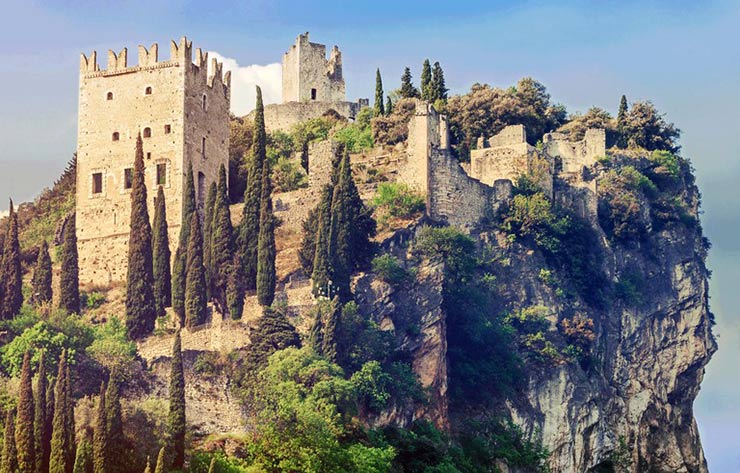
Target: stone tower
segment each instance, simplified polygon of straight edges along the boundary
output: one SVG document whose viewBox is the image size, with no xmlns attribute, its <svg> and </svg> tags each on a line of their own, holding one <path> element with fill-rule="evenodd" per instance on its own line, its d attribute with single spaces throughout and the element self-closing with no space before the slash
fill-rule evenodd
<svg viewBox="0 0 740 473">
<path fill-rule="evenodd" d="M 332 48 L 329 59 L 326 58 L 326 45 L 309 42 L 309 33 L 307 32 L 298 36 L 296 41 L 284 55 L 282 65 L 282 97 L 283 103 L 292 102 L 342 102 L 346 101 L 345 84 L 342 73 L 342 57 L 337 45 Z"/>
<path fill-rule="evenodd" d="M 181 220 L 182 195 L 188 167 L 193 166 L 197 200 L 202 210 L 208 187 L 217 180 L 220 164 L 228 165 L 230 89 L 230 73 L 222 74 L 222 65 L 213 58 L 209 75 L 207 54 L 197 49 L 194 63 L 192 57 L 192 43 L 183 37 L 178 44 L 172 41 L 170 45 L 170 60 L 158 61 L 158 44 L 153 44 L 148 50 L 143 46 L 138 46 L 138 65 L 128 66 L 126 47 L 118 53 L 108 51 L 108 69 L 100 70 L 95 51 L 88 58 L 82 53 L 80 65 L 79 110 L 77 160 L 76 221 L 81 283 L 107 284 L 126 279 L 130 212 L 130 192 L 136 137 L 140 132 L 143 139 L 150 218 L 153 218 L 153 202 L 158 184 L 164 188 L 172 254 L 176 246 Z"/>
</svg>

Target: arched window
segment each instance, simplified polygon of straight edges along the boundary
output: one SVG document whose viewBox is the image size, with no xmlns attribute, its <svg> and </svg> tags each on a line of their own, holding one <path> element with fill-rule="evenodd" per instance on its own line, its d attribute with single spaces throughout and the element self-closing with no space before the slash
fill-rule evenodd
<svg viewBox="0 0 740 473">
<path fill-rule="evenodd" d="M 120 132 L 113 132 L 112 137 L 112 141 L 119 141 L 120 136 L 119 133 Z"/>
<path fill-rule="evenodd" d="M 108 92 L 107 95 L 107 100 L 113 100 L 113 92 Z"/>
<path fill-rule="evenodd" d="M 152 88 L 151 86 L 147 86 L 145 90 L 145 95 L 152 95 Z"/>
<path fill-rule="evenodd" d="M 202 110 L 206 111 L 207 102 L 207 98 L 205 94 L 202 97 Z"/>
<path fill-rule="evenodd" d="M 147 127 L 143 129 L 143 138 L 147 138 L 151 137 L 151 128 Z"/>
</svg>

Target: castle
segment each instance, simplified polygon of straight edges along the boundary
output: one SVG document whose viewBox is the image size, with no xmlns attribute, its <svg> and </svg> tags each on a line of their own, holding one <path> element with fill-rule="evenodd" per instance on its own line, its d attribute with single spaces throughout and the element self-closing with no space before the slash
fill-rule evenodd
<svg viewBox="0 0 740 473">
<path fill-rule="evenodd" d="M 193 62 L 192 43 L 183 37 L 178 43 L 170 42 L 170 60 L 158 60 L 158 45 L 138 46 L 138 65 L 128 66 L 126 47 L 118 53 L 109 50 L 107 69 L 100 69 L 97 63 L 97 54 L 81 55 L 80 70 L 76 200 L 76 222 L 79 257 L 80 279 L 82 283 L 106 284 L 125 280 L 126 274 L 130 216 L 130 191 L 132 183 L 135 144 L 138 133 L 142 135 L 150 217 L 153 213 L 157 186 L 162 186 L 165 194 L 170 241 L 173 252 L 177 244 L 181 219 L 182 195 L 188 168 L 193 168 L 198 206 L 202 208 L 208 187 L 217 180 L 219 167 L 223 164 L 228 169 L 230 89 L 230 73 L 223 74 L 221 65 L 214 58 L 208 75 L 208 54 L 197 48 Z"/>
</svg>

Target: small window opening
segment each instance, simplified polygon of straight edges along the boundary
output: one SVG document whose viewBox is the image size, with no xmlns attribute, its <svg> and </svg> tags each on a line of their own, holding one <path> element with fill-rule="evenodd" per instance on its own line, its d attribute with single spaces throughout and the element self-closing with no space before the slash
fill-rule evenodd
<svg viewBox="0 0 740 473">
<path fill-rule="evenodd" d="M 133 168 L 128 168 L 124 169 L 124 189 L 131 189 L 133 185 Z"/>
<path fill-rule="evenodd" d="M 165 126 L 164 124 L 164 133 L 166 134 L 170 134 L 171 132 L 171 126 L 170 124 L 166 124 Z"/>
<path fill-rule="evenodd" d="M 205 199 L 206 189 L 206 179 L 204 173 L 200 172 L 198 174 L 198 204 L 201 208 Z"/>
<path fill-rule="evenodd" d="M 159 163 L 156 167 L 156 181 L 157 185 L 166 185 L 166 170 L 167 166 L 166 163 Z"/>
<path fill-rule="evenodd" d="M 113 132 L 112 137 L 112 141 L 119 141 L 120 137 L 119 132 Z"/>
<path fill-rule="evenodd" d="M 202 98 L 202 110 L 206 111 L 207 102 L 207 98 L 205 94 L 204 94 Z"/>
<path fill-rule="evenodd" d="M 112 92 L 108 92 L 107 95 L 107 100 L 113 100 L 113 94 Z"/>
<path fill-rule="evenodd" d="M 311 91 L 311 100 L 316 100 L 317 96 L 317 90 L 314 88 L 312 88 Z"/>
<path fill-rule="evenodd" d="M 98 194 L 102 193 L 102 183 L 103 185 L 102 177 L 102 173 L 93 173 L 92 178 L 92 193 L 94 194 Z"/>
<path fill-rule="evenodd" d="M 143 129 L 143 136 L 144 138 L 148 138 L 151 137 L 151 128 L 147 127 Z"/>
<path fill-rule="evenodd" d="M 151 158 L 151 152 L 147 152 L 146 155 L 147 160 L 150 160 Z"/>
<path fill-rule="evenodd" d="M 148 87 L 146 87 L 145 91 L 145 95 L 152 95 L 152 87 L 150 86 Z"/>
<path fill-rule="evenodd" d="M 202 138 L 201 147 L 201 153 L 203 158 L 205 158 L 206 154 L 206 138 L 204 137 Z"/>
</svg>

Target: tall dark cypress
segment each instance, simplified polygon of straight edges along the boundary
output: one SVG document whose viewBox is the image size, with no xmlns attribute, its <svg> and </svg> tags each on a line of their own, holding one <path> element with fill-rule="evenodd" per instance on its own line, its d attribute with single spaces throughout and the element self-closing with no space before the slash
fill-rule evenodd
<svg viewBox="0 0 740 473">
<path fill-rule="evenodd" d="M 124 436 L 121 412 L 120 393 L 120 385 L 119 374 L 114 371 L 110 376 L 105 397 L 107 440 L 106 464 L 107 463 L 106 473 L 126 473 L 129 469 L 128 454 L 126 440 Z"/>
<path fill-rule="evenodd" d="M 318 206 L 309 211 L 306 218 L 302 223 L 302 237 L 301 246 L 298 252 L 299 260 L 305 274 L 310 276 L 313 271 L 313 265 L 316 249 L 316 243 L 318 224 Z"/>
<path fill-rule="evenodd" d="M 22 273 L 20 255 L 20 247 L 18 237 L 18 227 L 17 212 L 14 211 L 12 199 L 11 201 L 9 213 L 7 230 L 5 235 L 1 266 L 0 267 L 0 285 L 2 285 L 2 290 L 0 290 L 0 318 L 7 320 L 12 319 L 19 312 L 23 302 L 22 287 Z"/>
<path fill-rule="evenodd" d="M 270 306 L 274 300 L 276 283 L 276 271 L 275 267 L 276 253 L 274 229 L 274 219 L 272 205 L 272 188 L 269 172 L 269 164 L 265 163 L 263 167 L 262 184 L 262 192 L 260 209 L 260 227 L 258 245 L 257 299 L 260 305 L 265 306 Z"/>
<path fill-rule="evenodd" d="M 207 301 L 205 283 L 205 270 L 203 264 L 203 242 L 199 217 L 197 211 L 191 215 L 190 232 L 187 253 L 187 266 L 185 301 L 185 326 L 190 328 L 205 323 L 207 312 Z"/>
<path fill-rule="evenodd" d="M 106 473 L 107 458 L 108 444 L 105 394 L 105 383 L 101 382 L 100 392 L 96 412 L 93 437 L 93 467 L 94 473 Z"/>
<path fill-rule="evenodd" d="M 66 463 L 67 473 L 72 473 L 73 468 L 76 455 L 76 432 L 74 412 L 73 382 L 70 365 L 68 362 L 66 366 L 66 371 L 64 379 L 65 385 L 65 398 L 66 416 L 65 414 L 66 425 L 65 429 L 68 437 L 67 440 Z"/>
<path fill-rule="evenodd" d="M 227 300 L 228 310 L 231 318 L 237 320 L 242 317 L 244 301 L 243 268 L 237 251 L 234 251 L 233 258 L 230 267 L 227 289 Z"/>
<path fill-rule="evenodd" d="M 184 326 L 185 320 L 185 293 L 187 273 L 187 262 L 188 252 L 187 252 L 192 216 L 196 211 L 196 204 L 193 172 L 192 167 L 188 166 L 188 169 L 183 196 L 182 209 L 182 216 L 178 247 L 176 251 L 173 267 L 172 278 L 172 305 L 173 309 L 180 319 L 180 324 Z"/>
<path fill-rule="evenodd" d="M 66 387 L 67 361 L 66 351 L 63 351 L 59 361 L 54 396 L 55 401 L 53 419 L 53 426 L 51 444 L 50 464 L 49 473 L 67 473 L 68 468 L 67 464 L 69 447 L 69 439 L 67 413 Z"/>
<path fill-rule="evenodd" d="M 77 450 L 73 468 L 73 473 L 93 473 L 93 463 L 92 446 L 88 438 L 83 438 Z"/>
<path fill-rule="evenodd" d="M 155 312 L 157 316 L 161 316 L 165 315 L 165 309 L 171 305 L 171 275 L 170 264 L 171 258 L 166 211 L 166 206 L 163 187 L 158 185 L 158 190 L 155 202 L 155 208 L 153 232 L 153 266 L 154 288 Z"/>
<path fill-rule="evenodd" d="M 255 121 L 252 154 L 249 169 L 247 186 L 245 191 L 243 213 L 239 237 L 239 248 L 244 274 L 244 286 L 246 290 L 256 289 L 258 247 L 260 212 L 261 186 L 262 168 L 266 161 L 266 135 L 264 119 L 264 110 L 261 89 L 257 87 L 257 98 L 255 112 Z"/>
<path fill-rule="evenodd" d="M 323 333 L 324 329 L 323 318 L 323 311 L 321 310 L 321 306 L 317 306 L 314 321 L 311 328 L 309 336 L 309 343 L 314 352 L 319 355 L 323 355 Z"/>
<path fill-rule="evenodd" d="M 49 383 L 47 387 L 46 402 L 46 418 L 45 435 L 43 438 L 43 466 L 44 468 L 42 473 L 47 473 L 50 469 L 51 445 L 52 444 L 53 426 L 55 411 L 55 393 L 56 387 L 53 383 Z"/>
<path fill-rule="evenodd" d="M 347 300 L 350 296 L 350 277 L 352 272 L 353 262 L 351 251 L 351 240 L 353 230 L 350 203 L 350 186 L 352 182 L 351 170 L 348 153 L 344 153 L 346 157 L 342 160 L 338 182 L 334 189 L 331 208 L 331 218 L 329 238 L 329 260 L 333 285 L 342 300 Z"/>
<path fill-rule="evenodd" d="M 402 98 L 414 98 L 419 96 L 418 90 L 413 86 L 411 73 L 409 67 L 405 67 L 404 72 L 401 79 L 401 86 L 399 94 Z"/>
<path fill-rule="evenodd" d="M 383 89 L 382 80 L 379 68 L 376 71 L 375 99 L 374 106 L 374 116 L 380 116 L 385 115 L 385 111 L 383 99 L 384 99 L 384 94 Z"/>
<path fill-rule="evenodd" d="M 74 214 L 71 214 L 64 226 L 64 232 L 63 245 L 61 257 L 60 292 L 59 307 L 70 313 L 78 313 L 80 308 L 79 283 L 79 275 L 78 256 L 76 232 L 76 219 Z"/>
<path fill-rule="evenodd" d="M 625 95 L 622 95 L 620 101 L 617 117 L 617 131 L 618 133 L 617 146 L 622 149 L 626 148 L 628 144 L 628 132 L 627 128 L 626 121 L 628 110 L 628 103 Z"/>
<path fill-rule="evenodd" d="M 15 441 L 15 414 L 14 410 L 9 410 L 6 414 L 6 418 L 3 441 L 2 461 L 0 464 L 0 473 L 14 473 L 18 471 L 17 453 Z"/>
<path fill-rule="evenodd" d="M 390 96 L 387 96 L 386 101 L 385 107 L 385 111 L 386 115 L 390 115 L 393 111 L 393 104 L 392 100 Z"/>
<path fill-rule="evenodd" d="M 37 260 L 32 279 L 32 302 L 37 306 L 51 301 L 52 297 L 52 263 L 49 252 L 48 243 L 44 239 L 39 249 Z"/>
<path fill-rule="evenodd" d="M 140 133 L 137 138 L 134 164 L 131 197 L 131 209 L 130 232 L 128 246 L 128 257 L 126 299 L 126 325 L 130 336 L 135 339 L 145 337 L 153 331 L 157 314 L 154 299 L 154 283 L 152 255 L 152 234 L 147 206 L 147 193 L 145 179 L 144 159 L 142 139 Z"/>
<path fill-rule="evenodd" d="M 420 79 L 421 81 L 421 98 L 428 101 L 432 100 L 433 93 L 431 89 L 432 79 L 432 72 L 430 63 L 429 59 L 425 59 L 423 63 L 421 75 Z"/>
<path fill-rule="evenodd" d="M 341 312 L 342 307 L 337 296 L 335 297 L 328 306 L 327 319 L 322 342 L 322 354 L 329 360 L 336 363 L 338 358 L 339 339 L 339 332 Z"/>
<path fill-rule="evenodd" d="M 30 351 L 26 351 L 24 355 L 21 373 L 15 435 L 18 460 L 18 471 L 22 473 L 35 473 L 36 465 L 34 427 L 35 416 L 34 413 L 34 402 L 32 386 L 32 376 L 30 360 L 31 355 Z"/>
<path fill-rule="evenodd" d="M 203 230 L 204 248 L 203 255 L 206 280 L 206 292 L 209 299 L 212 297 L 212 274 L 213 268 L 211 256 L 211 245 L 213 221 L 216 217 L 214 210 L 217 192 L 217 187 L 215 181 L 210 185 L 204 212 L 204 221 Z"/>
<path fill-rule="evenodd" d="M 224 313 L 228 312 L 228 307 L 226 299 L 227 290 L 233 262 L 234 248 L 233 230 L 231 220 L 225 166 L 221 165 L 219 172 L 219 179 L 213 211 L 213 220 L 211 228 L 211 242 L 212 292 L 212 297 L 217 306 Z"/>
<path fill-rule="evenodd" d="M 315 252 L 311 277 L 313 282 L 313 294 L 318 297 L 319 296 L 331 297 L 333 292 L 329 283 L 331 274 L 331 270 L 329 254 L 329 243 L 331 224 L 331 205 L 333 190 L 332 185 L 327 185 L 324 189 L 318 209 L 318 214 L 316 235 Z"/>
<path fill-rule="evenodd" d="M 186 424 L 185 409 L 185 387 L 180 332 L 178 331 L 175 336 L 173 347 L 170 380 L 170 388 L 169 392 L 170 406 L 168 424 L 171 454 L 173 455 L 173 460 L 172 467 L 176 469 L 183 467 L 184 460 Z"/>
<path fill-rule="evenodd" d="M 435 62 L 432 71 L 432 80 L 431 87 L 433 93 L 431 99 L 435 101 L 438 100 L 447 100 L 447 90 L 445 82 L 444 75 L 443 71 L 439 62 Z"/>
<path fill-rule="evenodd" d="M 48 458 L 50 445 L 47 441 L 47 395 L 48 383 L 45 358 L 45 353 L 42 353 L 40 358 L 37 379 L 35 394 L 34 417 L 34 431 L 35 447 L 36 473 L 44 473 L 48 471 Z"/>
<path fill-rule="evenodd" d="M 163 446 L 159 451 L 159 452 L 155 469 L 155 473 L 165 473 L 165 449 Z"/>
</svg>

